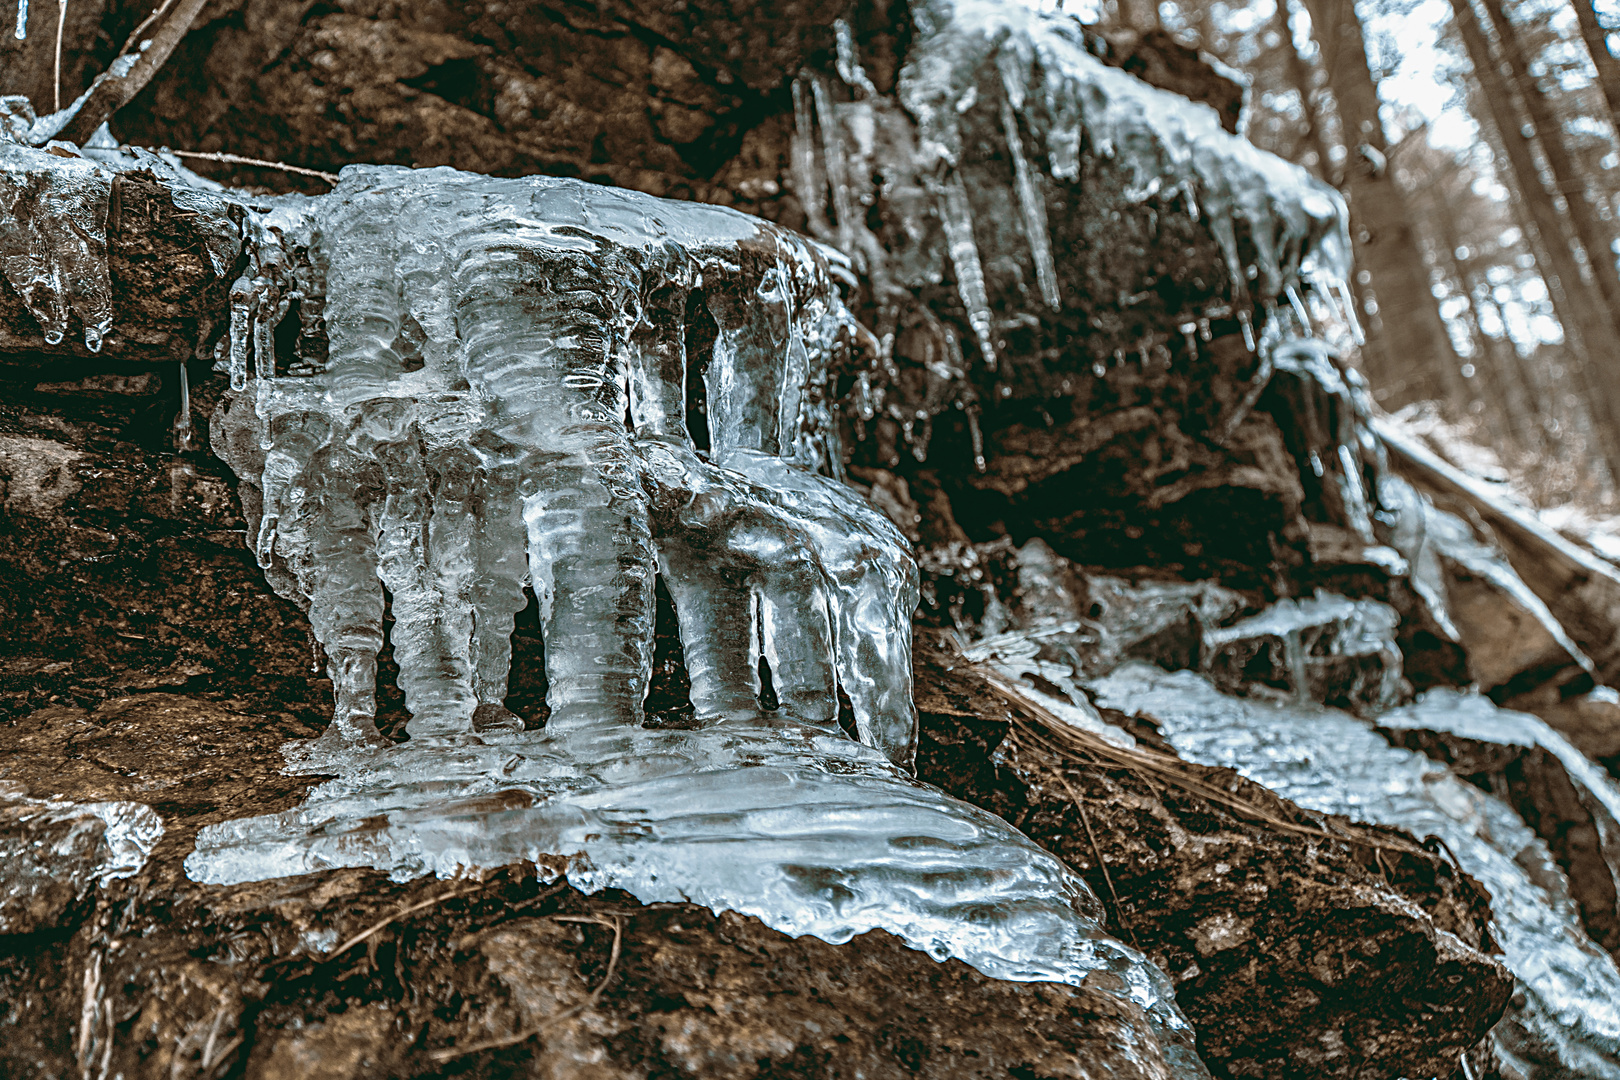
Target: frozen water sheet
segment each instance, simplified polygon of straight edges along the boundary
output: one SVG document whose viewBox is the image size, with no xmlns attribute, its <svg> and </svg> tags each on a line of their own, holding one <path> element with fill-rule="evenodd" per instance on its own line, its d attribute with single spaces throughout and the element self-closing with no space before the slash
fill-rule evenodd
<svg viewBox="0 0 1620 1080">
<path fill-rule="evenodd" d="M 1560 871 L 1546 847 L 1506 803 L 1452 776 L 1445 768 L 1412 751 L 1391 746 L 1365 723 L 1346 713 L 1311 705 L 1228 697 L 1191 672 L 1168 673 L 1134 660 L 1092 684 L 1100 705 L 1154 720 L 1181 756 L 1201 763 L 1231 767 L 1305 808 L 1403 828 L 1418 837 L 1439 836 L 1463 868 L 1491 892 L 1495 933 L 1522 992 L 1492 1032 L 1502 1061 L 1523 1077 L 1620 1077 L 1620 973 L 1611 957 L 1586 937 Z M 1527 730 L 1513 712 L 1491 717 L 1494 707 L 1483 699 L 1432 693 L 1423 703 L 1403 711 L 1409 723 L 1426 723 L 1487 737 L 1505 727 L 1521 734 Z"/>
<path fill-rule="evenodd" d="M 1131 1000 L 1146 1012 L 1176 1076 L 1204 1076 L 1163 973 L 1101 931 L 1101 910 L 1080 879 L 1001 820 L 912 780 L 911 617 L 918 599 L 915 565 L 901 533 L 833 474 L 841 462 L 826 384 L 857 332 L 838 289 L 848 267 L 833 251 L 740 213 L 549 178 L 498 179 L 442 170 L 351 167 L 328 197 L 288 201 L 255 222 L 250 269 L 233 291 L 232 396 L 212 426 L 216 447 L 241 477 L 251 543 L 274 588 L 307 609 L 335 688 L 334 721 L 321 740 L 288 748 L 292 769 L 331 776 L 296 810 L 206 828 L 186 866 L 196 880 L 228 883 L 360 865 L 405 877 L 460 874 L 528 859 L 588 890 L 619 887 L 646 901 L 688 900 L 836 942 L 880 927 L 939 958 L 956 957 L 997 978 L 1083 983 Z M 673 599 L 697 728 L 681 732 L 641 727 L 651 663 L 655 576 Z M 529 587 L 539 600 L 551 718 L 533 732 L 504 707 L 514 619 Z M 279 372 L 269 332 L 293 298 L 320 296 L 329 360 Z M 375 729 L 375 691 L 386 596 L 410 741 L 389 747 Z M 710 446 L 701 452 L 687 427 L 688 366 L 700 366 Z M 712 356 L 689 357 L 686 320 L 705 309 L 715 328 Z M 850 702 L 855 739 L 839 725 L 840 696 Z"/>
<path fill-rule="evenodd" d="M 582 890 L 624 889 L 644 902 L 686 901 L 754 916 L 780 931 L 838 942 L 880 928 L 939 959 L 957 957 L 994 978 L 1084 985 L 1129 999 L 1144 1010 L 1176 1077 L 1205 1076 L 1165 975 L 1140 955 L 1104 934 L 1099 904 L 1077 876 L 1000 819 L 912 780 L 882 754 L 844 737 L 783 721 L 771 727 L 722 725 L 695 732 L 641 729 L 491 734 L 457 746 L 404 745 L 296 767 L 341 774 L 323 784 L 296 810 L 207 827 L 185 865 L 193 879 L 224 884 L 354 865 L 385 869 L 401 880 L 432 872 L 444 876 L 526 860 L 556 868 Z"/>
</svg>

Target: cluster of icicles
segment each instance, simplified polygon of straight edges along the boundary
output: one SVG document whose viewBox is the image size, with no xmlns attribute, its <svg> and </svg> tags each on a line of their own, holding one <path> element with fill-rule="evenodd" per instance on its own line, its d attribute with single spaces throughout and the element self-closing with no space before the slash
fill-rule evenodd
<svg viewBox="0 0 1620 1080">
<path fill-rule="evenodd" d="M 862 66 L 850 24 L 836 22 L 837 69 L 842 85 L 819 73 L 803 72 L 793 84 L 795 123 L 790 155 L 791 177 L 811 234 L 845 252 L 871 283 L 877 310 L 873 325 L 883 350 L 877 373 L 858 376 L 849 409 L 857 425 L 885 412 L 896 421 L 919 461 L 926 458 L 933 414 L 950 407 L 964 409 L 978 448 L 977 402 L 963 391 L 967 364 L 954 331 L 940 327 L 940 353 L 927 363 L 929 390 L 923 397 L 886 392 L 901 376 L 893 356 L 896 326 L 905 321 L 913 291 L 939 281 L 941 270 L 923 222 L 938 221 L 949 271 L 979 355 L 988 369 L 999 370 L 998 337 L 1008 325 L 1026 325 L 1064 308 L 1063 282 L 1046 211 L 1051 198 L 1070 202 L 1089 158 L 1121 174 L 1126 200 L 1161 214 L 1182 213 L 1206 223 L 1227 271 L 1227 296 L 1215 295 L 1160 330 L 1124 345 L 1105 330 L 1065 348 L 1092 353 L 1091 372 L 1097 379 L 1129 361 L 1167 363 L 1176 336 L 1191 360 L 1213 336 L 1212 320 L 1235 319 L 1251 352 L 1265 353 L 1283 340 L 1319 337 L 1360 344 L 1361 333 L 1347 279 L 1351 269 L 1347 211 L 1338 193 L 1303 170 L 1223 130 L 1216 111 L 1150 85 L 1094 56 L 1079 23 L 996 0 L 933 0 L 911 5 L 916 28 L 893 98 L 880 93 Z M 1025 250 L 982 250 L 981 240 L 1000 231 L 977 223 L 963 147 L 967 132 L 979 138 L 1000 136 L 1008 164 L 1004 180 Z M 1032 282 L 1036 310 L 1005 312 L 1011 280 Z M 900 236 L 880 239 L 867 222 L 874 206 L 903 223 Z M 995 282 L 986 271 L 993 261 L 1004 266 Z"/>
<path fill-rule="evenodd" d="M 503 180 L 439 169 L 350 167 L 334 192 L 318 200 L 288 200 L 262 221 L 249 272 L 233 287 L 229 363 L 234 398 L 216 442 L 233 468 L 259 490 L 255 551 L 276 588 L 307 607 L 336 691 L 330 741 L 374 742 L 375 684 L 386 588 L 411 739 L 454 738 L 522 722 L 505 711 L 511 632 L 529 586 L 540 603 L 551 730 L 640 724 L 651 666 L 655 577 L 661 577 L 674 602 L 698 721 L 759 722 L 762 658 L 785 716 L 836 734 L 839 688 L 847 696 L 861 740 L 903 762 L 912 754 L 915 720 L 910 691 L 910 618 L 917 596 L 914 565 L 899 531 L 848 487 L 816 471 L 839 465 L 824 381 L 854 328 L 836 287 L 839 259 L 815 243 L 732 211 L 551 178 Z M 319 375 L 277 379 L 271 332 L 295 297 L 322 294 L 329 360 Z M 718 331 L 703 373 L 710 447 L 700 454 L 687 428 L 687 315 L 700 304 Z"/>
<path fill-rule="evenodd" d="M 199 881 L 238 882 L 344 866 L 375 866 L 402 878 L 532 861 L 586 889 L 623 888 L 645 902 L 688 900 L 836 942 L 879 927 L 942 959 L 956 956 L 992 976 L 1094 985 L 1137 1008 L 1172 1076 L 1204 1076 L 1164 974 L 1101 931 L 1101 911 L 1081 879 L 999 819 L 912 781 L 902 769 L 914 752 L 909 623 L 918 598 L 915 566 L 899 530 L 829 473 L 840 461 L 824 384 L 856 329 L 838 293 L 839 258 L 815 243 L 732 211 L 547 178 L 495 179 L 445 170 L 351 167 L 328 197 L 286 201 L 260 222 L 250 269 L 233 292 L 230 405 L 214 422 L 214 444 L 242 478 L 259 559 L 276 589 L 306 605 L 335 687 L 336 717 L 318 745 L 293 749 L 294 767 L 335 774 L 295 810 L 205 828 L 186 867 Z M 698 729 L 653 731 L 640 723 L 652 656 L 654 577 L 662 579 L 674 604 Z M 513 622 L 528 586 L 539 601 L 551 716 L 536 732 L 504 709 Z M 317 295 L 330 357 L 316 374 L 278 378 L 270 327 Z M 372 723 L 385 591 L 393 609 L 391 640 L 410 717 L 406 744 L 383 747 Z M 710 447 L 700 453 L 688 428 L 688 367 L 700 367 Z M 688 355 L 688 320 L 702 310 L 715 330 L 708 363 Z M 848 699 L 858 743 L 842 733 L 838 698 Z M 767 670 L 776 701 L 761 702 Z"/>
</svg>

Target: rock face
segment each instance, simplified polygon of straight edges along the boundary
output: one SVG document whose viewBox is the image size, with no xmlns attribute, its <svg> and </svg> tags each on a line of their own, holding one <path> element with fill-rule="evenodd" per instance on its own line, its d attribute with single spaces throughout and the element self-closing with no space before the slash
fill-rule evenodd
<svg viewBox="0 0 1620 1080">
<path fill-rule="evenodd" d="M 1149 123 L 1126 155 L 1085 142 L 1067 176 L 1063 127 L 1041 111 L 1076 102 L 981 22 L 956 39 L 896 8 L 612 6 L 584 9 L 283 4 L 225 0 L 113 128 L 120 137 L 332 168 L 363 161 L 559 174 L 743 208 L 844 247 L 863 275 L 851 307 L 878 335 L 865 360 L 839 375 L 853 474 L 920 548 L 931 622 L 986 635 L 1037 615 L 1117 644 L 1104 662 L 1049 638 L 1022 670 L 971 671 L 931 645 L 918 654 L 922 778 L 1004 817 L 1086 877 L 1118 935 L 1164 966 L 1218 1076 L 1450 1075 L 1510 1000 L 1483 890 L 1448 859 L 1403 834 L 1301 809 L 1230 772 L 1177 761 L 1152 723 L 1093 710 L 1076 683 L 1126 659 L 1221 672 L 1230 690 L 1326 697 L 1370 712 L 1417 690 L 1487 677 L 1505 693 L 1548 689 L 1597 748 L 1608 705 L 1547 642 L 1459 636 L 1446 611 L 1470 597 L 1421 576 L 1423 506 L 1387 469 L 1352 376 L 1321 345 L 1285 346 L 1230 305 L 1254 265 L 1257 297 L 1293 309 L 1267 272 L 1296 263 L 1326 217 L 1288 222 L 1286 250 L 1265 252 L 1253 224 L 1288 199 L 1195 219 L 1186 162 Z M 197 418 L 210 414 L 225 381 L 210 372 L 235 264 L 151 161 L 107 191 L 108 295 L 117 317 L 94 357 L 73 333 L 53 348 L 10 286 L 0 283 L 0 619 L 19 630 L 0 645 L 0 846 L 59 852 L 65 874 L 6 859 L 0 903 L 26 933 L 0 933 L 0 1072 L 42 1076 L 559 1075 L 588 1066 L 606 1075 L 1168 1075 L 1119 987 L 995 982 L 876 932 L 836 947 L 686 904 L 652 905 L 542 885 L 555 867 L 511 867 L 479 879 L 393 883 L 374 873 L 337 869 L 260 885 L 197 886 L 180 869 L 200 828 L 295 806 L 314 779 L 282 775 L 280 745 L 319 732 L 333 692 L 313 671 L 309 623 L 267 588 L 244 539 L 235 478 L 207 453 L 172 452 L 183 362 Z M 1219 133 L 1235 115 L 1233 89 L 1162 40 L 1106 40 L 1068 25 L 1037 41 L 1105 90 L 1097 119 L 1118 120 L 1119 103 L 1165 101 L 1092 66 L 1094 58 L 1211 102 L 1197 137 L 1247 178 L 1288 179 Z M 1249 626 L 1212 647 L 1209 632 L 1321 588 L 1359 611 L 1396 612 L 1400 666 L 1338 614 L 1313 622 L 1303 678 L 1290 662 L 1290 637 Z M 108 878 L 108 820 L 40 802 L 149 806 L 166 828 L 133 877 Z M 99 68 L 144 11 L 93 1 L 73 5 L 66 42 L 68 80 Z M 694 716 L 668 595 L 660 597 L 649 725 L 680 728 Z M 1604 580 L 1582 578 L 1575 637 L 1606 672 Z M 47 100 L 49 67 L 8 41 L 3 90 Z M 532 728 L 547 722 L 544 678 L 515 676 L 505 703 Z M 514 673 L 542 670 L 538 604 L 517 616 Z M 377 721 L 396 740 L 406 719 L 385 639 Z M 1575 818 L 1532 791 L 1518 801 L 1556 833 Z M 1125 577 L 1173 583 L 1165 603 L 1136 606 Z M 1595 848 L 1573 832 L 1558 854 L 1573 875 Z M 1577 893 L 1591 928 L 1613 898 L 1595 886 Z M 1468 773 L 1486 787 L 1535 757 L 1528 746 L 1513 762 Z M 285 174 L 242 166 L 219 176 L 284 187 Z M 272 344 L 285 359 L 301 329 L 291 315 Z M 1060 696 L 1071 703 L 1058 724 L 1040 712 Z"/>
<path fill-rule="evenodd" d="M 335 871 L 258 884 L 211 888 L 188 881 L 179 865 L 199 828 L 243 812 L 290 807 L 308 784 L 277 772 L 279 744 L 310 729 L 287 716 L 267 716 L 201 697 L 157 692 L 115 699 L 94 710 L 49 707 L 1 730 L 0 784 L 82 801 L 138 798 L 160 810 L 170 830 L 140 872 L 95 894 L 94 870 L 70 878 L 62 869 L 89 863 L 102 843 L 99 818 L 24 822 L 9 804 L 4 835 L 57 844 L 50 880 L 60 895 L 36 893 L 26 907 L 33 924 L 10 923 L 0 941 L 0 985 L 7 1005 L 0 1071 L 15 1076 L 68 1076 L 104 1061 L 127 1077 L 212 1076 L 233 1068 L 246 1077 L 464 1075 L 469 1067 L 503 1075 L 552 1075 L 587 1063 L 608 1076 L 643 1076 L 665 1070 L 724 1076 L 884 1075 L 899 1069 L 937 1076 L 1114 1075 L 1157 1079 L 1170 1075 L 1132 1006 L 1107 990 L 996 982 L 954 961 L 941 964 L 878 931 L 836 948 L 810 937 L 791 939 L 752 920 L 684 904 L 642 905 L 620 894 L 588 898 L 562 885 L 540 886 L 532 866 L 471 879 L 393 883 L 375 872 Z M 14 915 L 18 890 L 41 880 L 30 861 L 8 858 L 0 874 L 4 913 Z"/>
<path fill-rule="evenodd" d="M 1039 716 L 1027 698 L 1002 692 L 969 662 L 924 643 L 916 663 L 923 731 L 918 776 L 995 811 L 1080 870 L 1108 908 L 1116 932 L 1148 953 L 1173 977 L 1179 1003 L 1199 1033 L 1199 1051 L 1216 1075 L 1256 1077 L 1448 1074 L 1493 1023 L 1512 991 L 1512 981 L 1494 955 L 1487 894 L 1445 859 L 1398 832 L 1307 813 L 1228 770 L 1198 767 L 1149 749 L 1126 750 Z"/>
</svg>

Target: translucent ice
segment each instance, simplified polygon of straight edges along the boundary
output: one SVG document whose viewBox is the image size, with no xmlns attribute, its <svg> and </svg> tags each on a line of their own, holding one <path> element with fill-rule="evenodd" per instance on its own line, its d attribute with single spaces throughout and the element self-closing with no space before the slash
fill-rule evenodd
<svg viewBox="0 0 1620 1080">
<path fill-rule="evenodd" d="M 1227 697 L 1192 672 L 1170 673 L 1133 661 L 1092 684 L 1100 705 L 1153 720 L 1183 758 L 1232 768 L 1302 806 L 1441 838 L 1464 870 L 1490 890 L 1495 933 L 1522 993 L 1492 1032 L 1498 1054 L 1516 1076 L 1620 1078 L 1620 972 L 1609 955 L 1586 938 L 1562 874 L 1545 845 L 1504 802 L 1464 782 L 1421 755 L 1389 745 L 1365 723 L 1346 713 L 1314 706 Z M 1458 701 L 1442 696 L 1417 707 L 1411 722 Z M 1480 718 L 1459 715 L 1456 724 L 1475 725 Z M 1489 708 L 1476 698 L 1472 710 Z"/>
<path fill-rule="evenodd" d="M 581 889 L 620 888 L 648 903 L 682 901 L 753 915 L 780 931 L 838 942 L 881 928 L 939 959 L 955 956 L 994 978 L 1081 984 L 1129 999 L 1145 1010 L 1174 1077 L 1205 1077 L 1165 976 L 1136 952 L 1101 933 L 1101 907 L 1074 873 L 998 818 L 912 781 L 877 751 L 809 727 L 780 722 L 772 728 L 722 725 L 695 732 L 624 728 L 489 735 L 480 745 L 424 746 L 415 740 L 388 750 L 351 754 L 335 766 L 342 775 L 320 786 L 298 810 L 206 827 L 186 865 L 195 880 L 227 883 L 348 866 L 380 867 L 401 880 L 432 872 L 443 876 L 527 859 L 556 867 Z"/>
<path fill-rule="evenodd" d="M 108 854 L 96 869 L 100 885 L 104 887 L 113 880 L 131 877 L 140 872 L 165 830 L 161 817 L 150 807 L 142 803 L 115 801 L 82 803 L 59 799 L 31 798 L 16 785 L 8 782 L 0 782 L 0 804 L 21 809 L 24 816 L 34 814 L 53 820 L 66 820 L 87 815 L 99 818 L 104 826 L 103 836 Z"/>
<path fill-rule="evenodd" d="M 107 257 L 107 217 L 113 173 L 96 162 L 78 157 L 62 157 L 15 143 L 0 135 L 0 217 L 8 223 L 0 232 L 0 270 L 38 323 L 48 346 L 61 343 L 77 320 L 87 350 L 97 352 L 114 319 Z"/>
<path fill-rule="evenodd" d="M 1127 171 L 1127 189 L 1147 198 L 1184 192 L 1194 213 L 1207 222 L 1227 263 L 1233 302 L 1241 318 L 1250 302 L 1280 299 L 1291 282 L 1303 278 L 1325 286 L 1340 282 L 1349 272 L 1345 208 L 1335 192 L 1296 167 L 1223 130 L 1216 111 L 1152 86 L 1092 56 L 1080 27 L 1072 19 L 994 0 L 932 0 L 912 7 L 918 33 L 900 75 L 899 97 L 917 123 L 924 169 L 934 160 L 952 177 L 963 153 L 962 117 L 992 88 L 1012 164 L 1014 185 L 1042 297 L 1054 308 L 1057 290 L 1047 237 L 1043 188 L 1020 131 L 1020 121 L 1030 125 L 1036 153 L 1044 149 L 1049 175 L 1058 182 L 1079 180 L 1083 148 Z M 941 208 L 969 315 L 975 314 L 972 280 L 960 277 L 972 239 L 971 216 L 948 204 Z"/>
<path fill-rule="evenodd" d="M 208 828 L 186 866 L 201 881 L 235 882 L 344 866 L 375 866 L 402 878 L 537 861 L 586 889 L 623 888 L 645 901 L 686 900 L 752 914 L 783 931 L 839 941 L 880 926 L 938 957 L 955 956 L 998 978 L 1079 982 L 1130 998 L 1146 1010 L 1177 1076 L 1204 1076 L 1162 972 L 1101 932 L 1098 907 L 1079 879 L 1000 820 L 908 779 L 916 735 L 909 660 L 917 573 L 902 533 L 831 473 L 840 456 L 826 386 L 856 330 L 838 290 L 848 267 L 821 245 L 735 212 L 549 178 L 495 179 L 450 171 L 351 167 L 328 197 L 286 203 L 256 223 L 230 365 L 243 384 L 211 426 L 217 449 L 240 475 L 252 543 L 272 585 L 307 608 L 335 687 L 335 721 L 318 742 L 290 749 L 294 769 L 334 775 L 297 810 Z M 655 575 L 673 598 L 697 730 L 660 732 L 640 726 L 651 661 Z M 322 297 L 326 363 L 246 363 L 248 324 L 293 297 Z M 551 717 L 535 732 L 504 708 L 514 618 L 529 586 L 539 601 Z M 386 596 L 410 741 L 386 747 L 373 723 Z M 688 426 L 689 365 L 701 374 L 708 447 L 702 451 Z M 712 320 L 712 354 L 689 357 L 693 312 Z M 841 727 L 840 700 L 847 700 L 856 740 Z"/>
<path fill-rule="evenodd" d="M 337 691 L 333 740 L 370 741 L 384 588 L 393 599 L 393 642 L 415 737 L 471 735 L 475 715 L 500 716 L 513 618 L 529 584 L 541 603 L 552 728 L 639 723 L 651 659 L 653 578 L 661 573 L 675 600 L 699 718 L 742 722 L 759 714 L 758 659 L 770 666 L 783 709 L 814 724 L 836 723 L 838 689 L 850 699 L 860 737 L 904 762 L 915 738 L 909 687 L 909 618 L 916 601 L 915 571 L 902 536 L 852 490 L 815 472 L 838 458 L 825 383 L 853 325 L 838 293 L 839 257 L 808 240 L 730 211 L 554 179 L 499 180 L 452 171 L 353 167 L 324 199 L 289 205 L 262 222 L 251 270 L 233 289 L 232 378 L 244 391 L 222 418 L 221 454 L 262 494 L 255 548 L 275 583 L 308 607 Z M 310 378 L 279 378 L 257 327 L 322 288 L 329 362 Z M 718 331 L 704 371 L 710 450 L 700 456 L 687 429 L 687 311 L 702 303 Z M 247 380 L 248 340 L 255 338 L 256 378 Z"/>
</svg>

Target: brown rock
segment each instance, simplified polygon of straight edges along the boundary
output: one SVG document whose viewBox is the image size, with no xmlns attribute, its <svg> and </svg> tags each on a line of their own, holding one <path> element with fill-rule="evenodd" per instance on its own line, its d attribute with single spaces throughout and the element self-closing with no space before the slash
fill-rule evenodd
<svg viewBox="0 0 1620 1080">
<path fill-rule="evenodd" d="M 965 664 L 924 643 L 915 660 L 923 726 L 918 776 L 999 813 L 1081 872 L 1109 911 L 1111 932 L 1143 949 L 1173 977 L 1178 1002 L 1199 1033 L 1198 1051 L 1215 1075 L 1257 1077 L 1397 1075 L 1447 1075 L 1499 1017 L 1514 983 L 1493 954 L 1488 896 L 1478 884 L 1401 833 L 1305 812 L 1227 770 L 1194 766 L 1161 753 L 1117 751 L 1058 722 L 1044 723 L 1025 700 L 1006 695 Z"/>
</svg>

